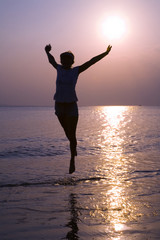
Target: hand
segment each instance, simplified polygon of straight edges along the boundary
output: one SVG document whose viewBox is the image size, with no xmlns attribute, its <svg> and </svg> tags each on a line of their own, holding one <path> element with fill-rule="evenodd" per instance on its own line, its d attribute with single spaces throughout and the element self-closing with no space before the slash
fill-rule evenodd
<svg viewBox="0 0 160 240">
<path fill-rule="evenodd" d="M 51 50 L 51 45 L 49 44 L 50 45 L 46 45 L 45 50 L 48 54 Z"/>
<path fill-rule="evenodd" d="M 107 50 L 106 49 L 107 55 L 111 50 L 112 46 L 110 45 L 108 45 Z"/>
</svg>

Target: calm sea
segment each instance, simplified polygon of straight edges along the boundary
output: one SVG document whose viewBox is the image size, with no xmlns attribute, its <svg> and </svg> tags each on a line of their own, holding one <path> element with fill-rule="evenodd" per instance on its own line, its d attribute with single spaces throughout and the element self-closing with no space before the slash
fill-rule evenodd
<svg viewBox="0 0 160 240">
<path fill-rule="evenodd" d="M 126 106 L 96 106 L 94 107 L 79 107 L 80 114 L 77 132 L 78 143 L 76 163 L 76 171 L 73 175 L 68 174 L 70 155 L 68 142 L 59 124 L 52 108 L 20 108 L 0 108 L 0 240 L 38 240 L 42 239 L 49 240 L 69 239 L 96 240 L 147 240 L 160 239 L 160 107 Z"/>
</svg>

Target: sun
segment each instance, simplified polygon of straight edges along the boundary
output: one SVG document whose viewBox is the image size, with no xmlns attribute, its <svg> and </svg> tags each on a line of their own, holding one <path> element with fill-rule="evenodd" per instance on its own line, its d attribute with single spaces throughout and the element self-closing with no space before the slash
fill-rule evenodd
<svg viewBox="0 0 160 240">
<path fill-rule="evenodd" d="M 106 37 L 111 40 L 114 40 L 119 39 L 123 37 L 126 31 L 126 25 L 124 20 L 123 19 L 123 18 L 116 16 L 111 16 L 109 17 L 103 21 L 102 26 L 102 31 L 105 37 Z"/>
</svg>

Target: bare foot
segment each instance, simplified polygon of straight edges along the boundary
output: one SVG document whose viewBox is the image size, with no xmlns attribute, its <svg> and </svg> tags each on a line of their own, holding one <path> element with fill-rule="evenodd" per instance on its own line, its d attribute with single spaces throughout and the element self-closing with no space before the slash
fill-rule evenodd
<svg viewBox="0 0 160 240">
<path fill-rule="evenodd" d="M 75 170 L 75 165 L 74 158 L 71 158 L 69 172 L 69 174 L 72 174 Z"/>
</svg>

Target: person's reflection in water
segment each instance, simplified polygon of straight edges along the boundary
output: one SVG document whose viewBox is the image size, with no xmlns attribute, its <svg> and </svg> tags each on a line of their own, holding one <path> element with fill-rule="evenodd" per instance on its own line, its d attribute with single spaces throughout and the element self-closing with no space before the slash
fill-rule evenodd
<svg viewBox="0 0 160 240">
<path fill-rule="evenodd" d="M 66 238 L 67 239 L 71 240 L 75 240 L 79 239 L 78 234 L 78 229 L 79 231 L 77 223 L 79 219 L 78 218 L 78 210 L 76 204 L 77 206 L 76 195 L 72 193 L 71 193 L 69 197 L 70 209 L 71 217 L 69 222 L 66 226 L 71 228 L 71 230 L 67 233 Z"/>
</svg>

